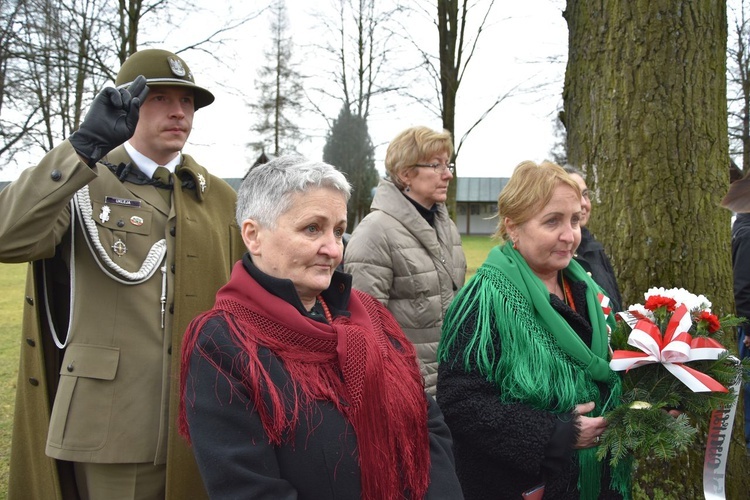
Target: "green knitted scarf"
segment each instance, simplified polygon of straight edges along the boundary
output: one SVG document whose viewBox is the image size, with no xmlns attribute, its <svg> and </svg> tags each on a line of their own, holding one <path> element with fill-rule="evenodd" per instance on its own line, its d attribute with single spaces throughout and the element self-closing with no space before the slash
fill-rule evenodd
<svg viewBox="0 0 750 500">
<path fill-rule="evenodd" d="M 577 404 L 594 401 L 597 407 L 588 416 L 600 416 L 620 399 L 621 378 L 610 369 L 608 363 L 609 349 L 607 324 L 614 325 L 614 317 L 610 314 L 606 319 L 597 296 L 601 289 L 573 259 L 563 273 L 569 280 L 586 282 L 587 310 L 579 312 L 588 318 L 592 327 L 592 341 L 590 349 L 551 304 L 549 291 L 511 244 L 507 244 L 493 248 L 474 277 L 459 292 L 446 313 L 438 355 L 439 362 L 462 363 L 466 370 L 476 369 L 498 387 L 501 401 L 505 403 L 522 402 L 538 409 L 560 414 L 571 412 Z M 578 450 L 580 471 L 578 484 L 582 499 L 596 499 L 599 494 L 603 464 L 596 459 L 596 448 Z M 470 335 L 464 352 L 451 354 L 451 347 L 461 335 Z M 475 332 L 467 332 L 462 328 L 467 318 L 475 314 L 476 318 Z M 597 382 L 605 384 L 609 394 L 601 394 Z M 502 352 L 499 357 L 495 346 L 499 343 Z M 625 485 L 616 485 L 618 490 L 625 489 Z"/>
</svg>

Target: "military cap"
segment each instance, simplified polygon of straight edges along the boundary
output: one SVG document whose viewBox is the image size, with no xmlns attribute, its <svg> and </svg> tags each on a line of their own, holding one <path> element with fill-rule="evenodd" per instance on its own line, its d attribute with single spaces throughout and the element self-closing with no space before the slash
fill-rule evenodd
<svg viewBox="0 0 750 500">
<path fill-rule="evenodd" d="M 171 52 L 159 49 L 144 49 L 134 53 L 123 63 L 117 75 L 115 83 L 118 88 L 128 87 L 138 75 L 146 76 L 148 87 L 161 86 L 175 86 L 191 88 L 194 92 L 194 102 L 196 110 L 210 104 L 214 101 L 214 95 L 207 90 L 196 85 L 193 74 L 183 59 Z"/>
</svg>

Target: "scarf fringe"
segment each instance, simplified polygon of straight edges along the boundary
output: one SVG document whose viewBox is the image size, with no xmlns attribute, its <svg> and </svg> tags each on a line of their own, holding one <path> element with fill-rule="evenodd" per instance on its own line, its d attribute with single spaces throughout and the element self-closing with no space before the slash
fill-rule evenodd
<svg viewBox="0 0 750 500">
<path fill-rule="evenodd" d="M 361 463 L 372 464 L 381 469 L 381 474 L 362 474 L 363 499 L 375 500 L 392 497 L 394 491 L 403 490 L 402 484 L 407 486 L 407 491 L 412 492 L 412 498 L 424 498 L 429 484 L 429 476 L 420 472 L 418 468 L 403 465 L 426 463 L 429 471 L 430 460 L 427 443 L 429 439 L 426 426 L 427 416 L 427 401 L 424 395 L 423 380 L 419 371 L 411 369 L 416 366 L 416 352 L 409 356 L 387 354 L 380 359 L 367 362 L 369 373 L 365 374 L 364 394 L 381 394 L 381 398 L 363 398 L 363 404 L 351 418 L 358 436 L 363 429 L 368 436 L 374 429 L 380 429 L 385 421 L 386 436 L 383 438 L 387 446 L 377 443 L 373 446 L 359 446 Z M 383 318 L 385 332 L 400 328 L 393 317 L 388 315 Z M 421 391 L 396 389 L 405 386 L 420 386 Z M 376 484 L 375 478 L 389 478 L 389 484 Z M 391 367 L 387 369 L 380 366 L 387 358 Z M 414 437 L 406 443 L 399 442 L 403 436 Z M 389 404 L 369 404 L 378 400 L 387 401 Z M 410 373 L 409 380 L 403 380 L 403 373 Z M 413 351 L 412 345 L 407 341 L 408 351 Z M 414 412 L 415 407 L 421 411 Z M 377 350 L 369 352 L 384 352 Z"/>
<path fill-rule="evenodd" d="M 612 470 L 612 476 L 610 484 L 611 488 L 621 494 L 624 500 L 630 500 L 632 497 L 632 477 L 633 457 L 630 455 L 619 461 L 617 465 Z"/>
<path fill-rule="evenodd" d="M 579 468 L 578 488 L 580 496 L 580 500 L 597 500 L 601 489 L 602 466 L 602 462 L 598 461 L 596 457 L 597 447 L 578 450 Z"/>
<path fill-rule="evenodd" d="M 565 352 L 559 344 L 562 334 L 554 335 L 549 331 L 534 305 L 534 300 L 548 301 L 548 295 L 543 289 L 522 291 L 518 288 L 532 285 L 522 282 L 513 266 L 526 266 L 516 252 L 505 248 L 500 250 L 504 255 L 499 257 L 497 249 L 492 251 L 487 261 L 494 259 L 501 267 L 486 263 L 456 296 L 446 315 L 438 356 L 440 362 L 463 365 L 465 371 L 476 369 L 497 386 L 500 399 L 505 403 L 522 402 L 540 410 L 561 413 L 569 412 L 578 404 L 592 401 L 596 403 L 595 411 L 586 416 L 599 416 L 619 401 L 622 391 L 621 378 L 606 366 L 606 360 L 591 358 L 597 364 L 595 368 Z M 596 458 L 596 447 L 577 451 L 579 466 L 578 488 L 582 499 L 597 499 L 600 493 L 603 467 L 609 467 Z M 596 334 L 606 335 L 604 320 L 612 319 L 592 315 L 602 314 L 598 303 L 588 308 L 589 317 Z M 627 498 L 625 491 L 630 485 L 630 467 L 623 467 L 617 472 L 614 487 Z M 591 369 L 596 370 L 596 379 L 607 384 L 609 394 L 605 403 Z M 594 340 L 601 349 L 606 349 L 606 338 L 600 339 L 595 336 Z M 456 352 L 459 345 L 466 345 L 464 352 Z M 594 283 L 582 276 L 590 287 L 597 287 Z M 514 273 L 514 282 L 505 272 Z M 548 311 L 548 303 L 538 305 Z M 570 328 L 570 336 L 576 335 Z"/>
<path fill-rule="evenodd" d="M 329 401 L 350 421 L 358 442 L 358 456 L 361 469 L 362 499 L 403 498 L 405 493 L 415 499 L 424 497 L 429 484 L 430 448 L 427 421 L 427 402 L 414 348 L 388 311 L 374 299 L 354 290 L 350 302 L 352 318 L 336 317 L 332 326 L 335 332 L 324 339 L 286 330 L 272 319 L 273 313 L 265 316 L 231 300 L 217 300 L 215 308 L 192 321 L 186 333 L 182 354 L 181 397 L 178 424 L 180 433 L 190 442 L 190 435 L 185 412 L 186 401 L 190 401 L 189 376 L 190 357 L 197 353 L 212 362 L 198 345 L 199 335 L 213 317 L 223 319 L 227 324 L 234 341 L 244 351 L 242 386 L 252 400 L 271 444 L 280 445 L 293 434 L 299 423 L 300 415 L 312 413 L 316 401 Z M 269 348 L 284 364 L 295 387 L 277 387 L 258 355 L 259 346 Z"/>
<path fill-rule="evenodd" d="M 599 390 L 582 367 L 576 364 L 557 347 L 553 338 L 532 319 L 533 312 L 517 290 L 500 274 L 482 267 L 453 302 L 446 315 L 443 338 L 440 345 L 439 354 L 441 362 L 461 362 L 467 371 L 474 363 L 480 372 L 497 385 L 503 402 L 522 401 L 538 409 L 560 413 L 569 412 L 577 403 L 600 400 Z M 468 344 L 461 359 L 449 359 L 449 348 L 457 339 L 459 335 L 470 335 Z M 477 316 L 476 332 L 461 332 L 462 325 L 473 313 Z M 529 332 L 520 337 L 517 332 Z M 495 356 L 500 349 L 503 355 Z"/>
</svg>

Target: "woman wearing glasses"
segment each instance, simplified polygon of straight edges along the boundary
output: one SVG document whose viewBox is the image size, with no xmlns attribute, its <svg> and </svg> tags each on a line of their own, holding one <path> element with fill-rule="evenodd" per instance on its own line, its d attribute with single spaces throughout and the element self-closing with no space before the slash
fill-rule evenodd
<svg viewBox="0 0 750 500">
<path fill-rule="evenodd" d="M 466 262 L 457 228 L 449 216 L 445 204 L 449 184 L 456 172 L 450 160 L 453 150 L 450 134 L 420 126 L 403 130 L 388 146 L 385 162 L 387 177 L 380 182 L 371 205 L 371 211 L 354 230 L 345 252 L 345 271 L 353 275 L 353 287 L 371 294 L 390 310 L 416 349 L 428 393 L 434 395 L 437 376 L 437 345 L 440 338 L 443 317 L 456 292 L 465 282 Z"/>
</svg>

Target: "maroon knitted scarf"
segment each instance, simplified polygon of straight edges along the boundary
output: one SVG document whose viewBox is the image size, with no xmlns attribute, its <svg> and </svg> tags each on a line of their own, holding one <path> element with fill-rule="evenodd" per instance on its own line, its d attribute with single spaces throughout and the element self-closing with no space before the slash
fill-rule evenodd
<svg viewBox="0 0 750 500">
<path fill-rule="evenodd" d="M 239 262 L 235 265 L 230 281 L 218 291 L 214 308 L 194 319 L 188 327 L 183 341 L 179 426 L 181 434 L 190 441 L 185 411 L 186 399 L 186 384 L 191 357 L 202 329 L 208 320 L 217 316 L 225 319 L 234 341 L 250 359 L 242 381 L 260 417 L 270 443 L 280 445 L 286 432 L 290 437 L 297 425 L 300 412 L 308 413 L 317 400 L 330 401 L 349 420 L 357 437 L 363 499 L 401 498 L 406 494 L 415 499 L 423 498 L 427 490 L 430 466 L 427 405 L 414 349 L 390 313 L 371 296 L 352 290 L 348 309 L 351 317 L 336 316 L 332 325 L 318 322 L 301 314 L 292 305 L 268 292 L 251 277 Z M 280 359 L 297 387 L 292 402 L 273 381 L 258 357 L 258 347 L 267 347 Z M 263 403 L 265 394 L 272 403 L 269 407 Z M 285 403 L 292 406 L 292 412 L 285 411 Z"/>
</svg>

